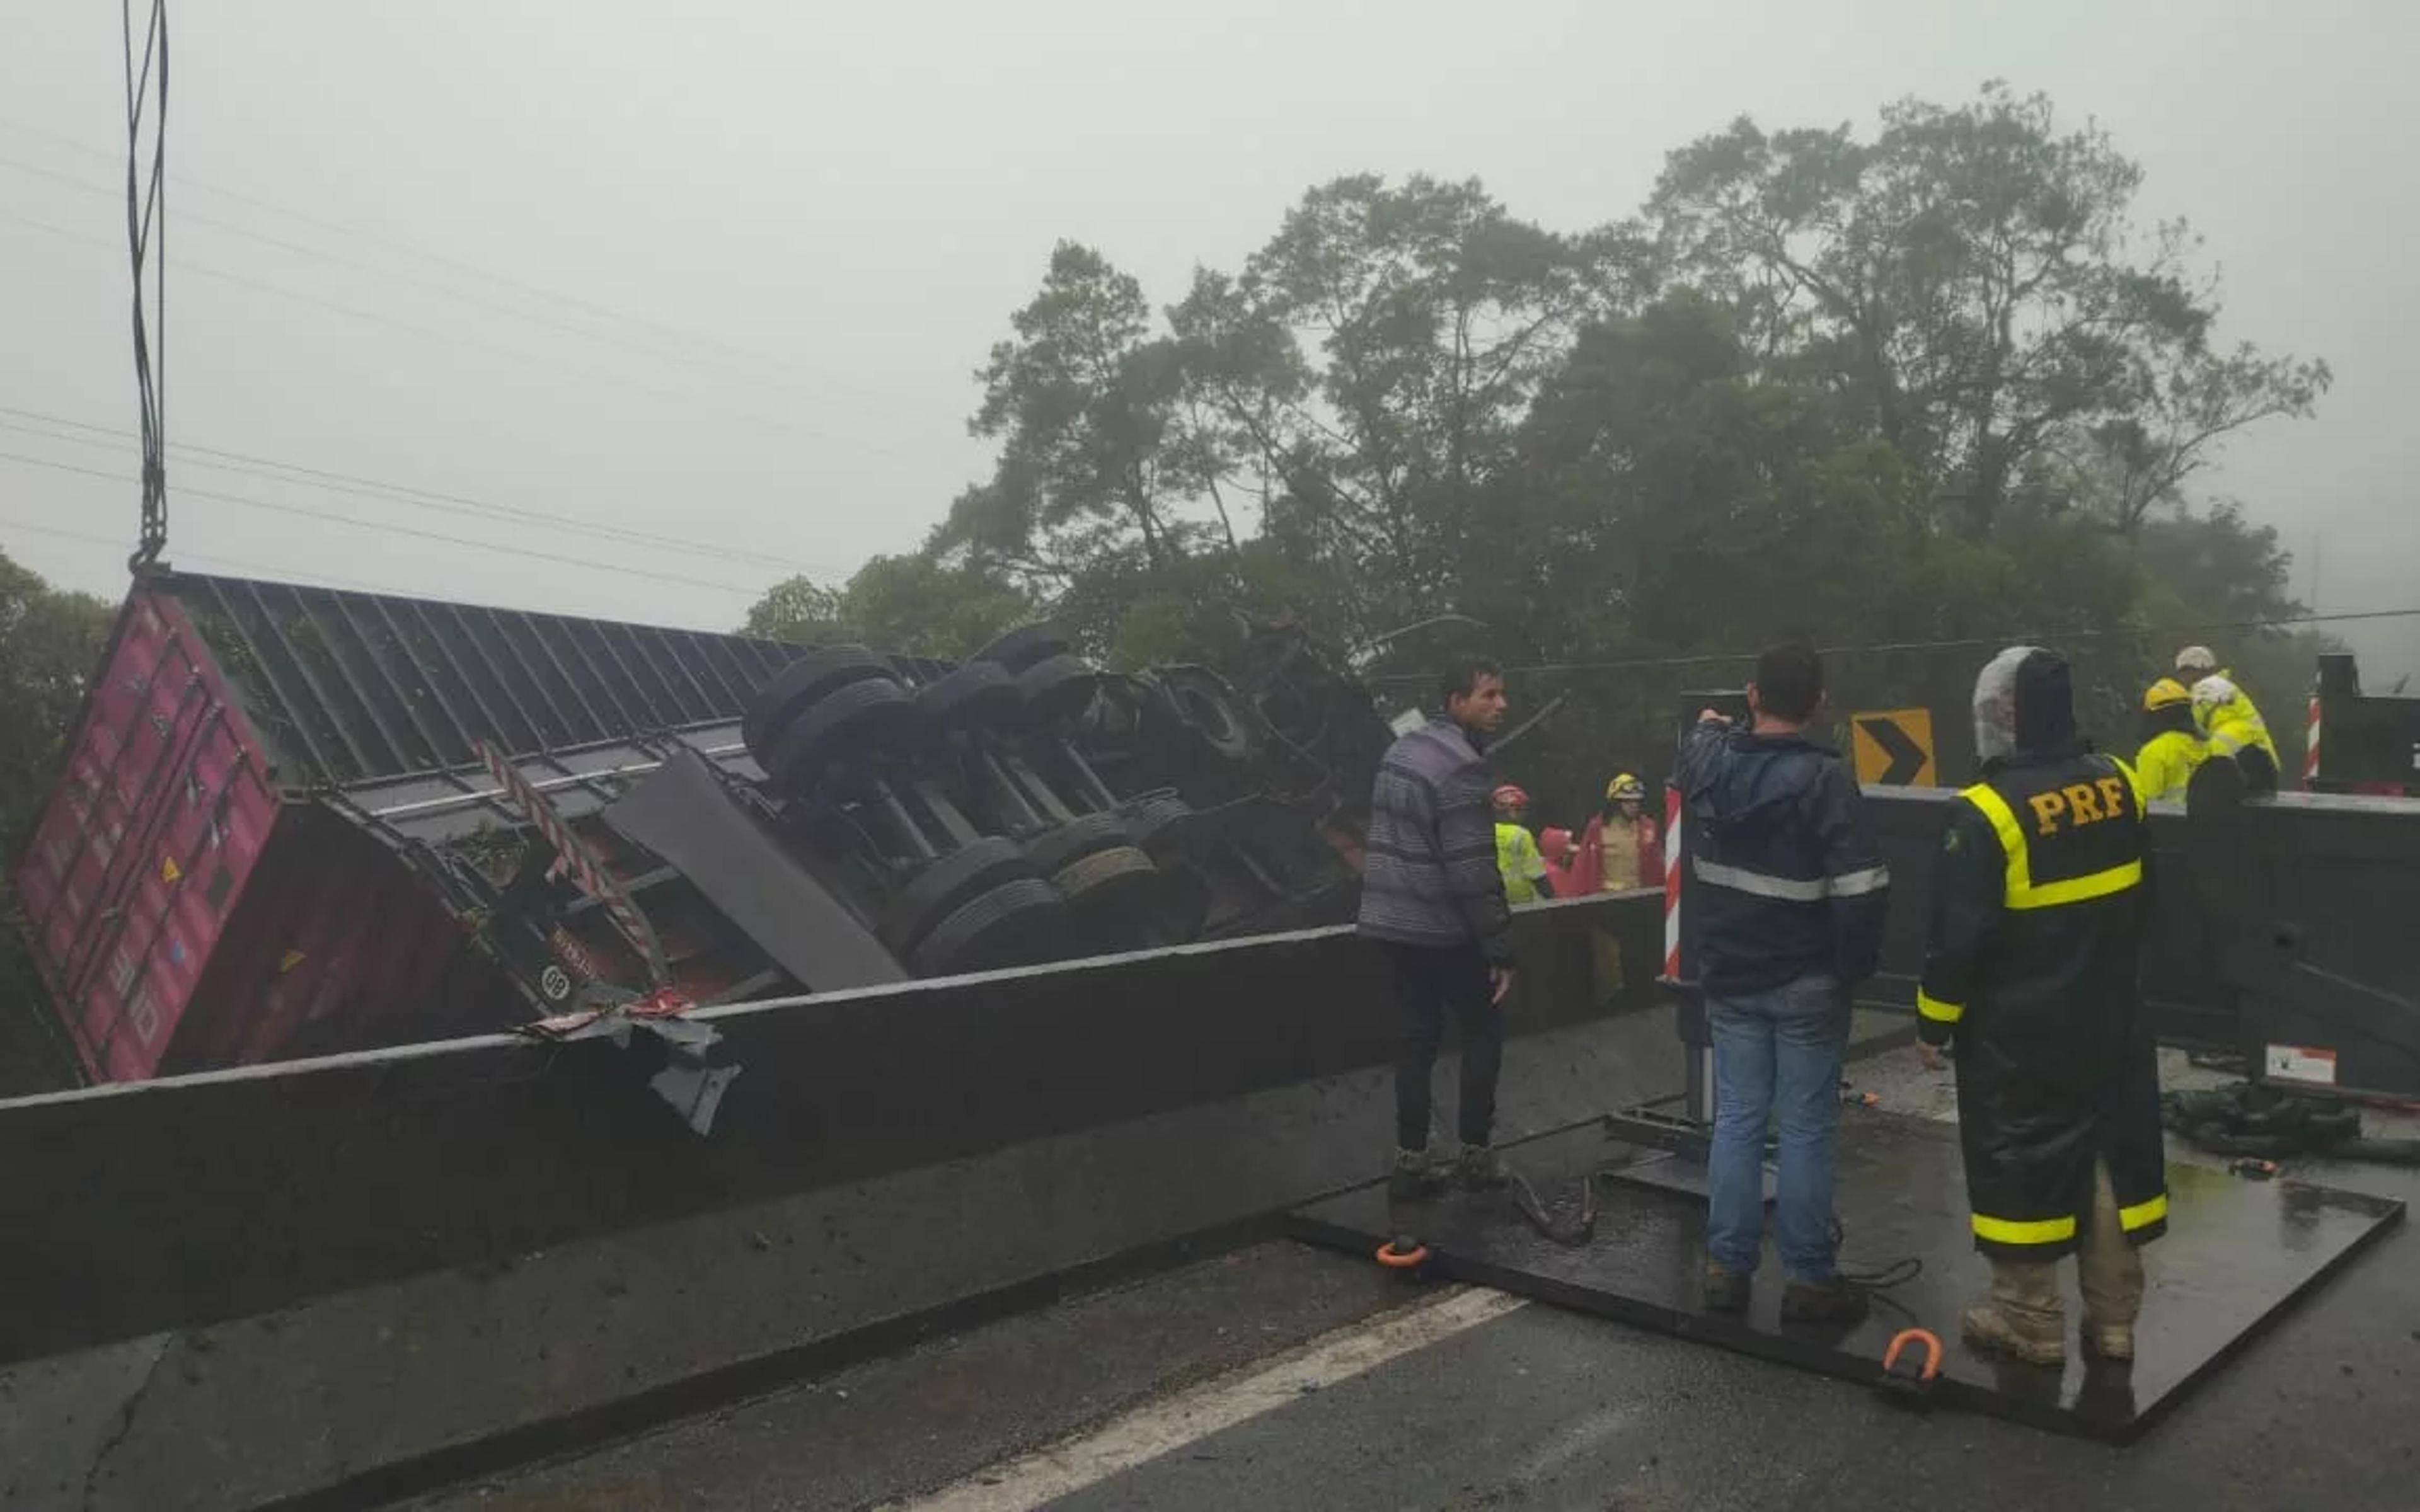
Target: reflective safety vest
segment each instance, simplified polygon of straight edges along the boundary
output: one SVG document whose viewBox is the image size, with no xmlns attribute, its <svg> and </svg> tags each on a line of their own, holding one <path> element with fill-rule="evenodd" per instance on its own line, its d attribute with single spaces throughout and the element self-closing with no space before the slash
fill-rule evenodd
<svg viewBox="0 0 2420 1512">
<path fill-rule="evenodd" d="M 2274 769 L 2283 772 L 2281 758 L 2261 715 L 2243 690 L 2223 672 L 2203 679 L 2194 689 L 2195 716 L 2208 734 L 2212 751 L 2232 758 L 2247 748 L 2257 747 L 2267 754 Z"/>
<path fill-rule="evenodd" d="M 2139 750 L 2134 767 L 2144 802 L 2183 801 L 2194 772 L 2207 760 L 2211 751 L 2208 743 L 2196 735 L 2180 730 L 2165 730 L 2148 740 Z"/>
<path fill-rule="evenodd" d="M 1532 835 L 1522 825 L 1498 820 L 1494 826 L 1497 867 L 1502 876 L 1508 903 L 1516 904 L 1534 902 L 1540 897 L 1540 885 L 1548 877 L 1548 869 Z"/>
<path fill-rule="evenodd" d="M 2095 1163 L 2107 1163 L 2126 1237 L 2142 1243 L 2163 1232 L 2167 1211 L 2155 1047 L 2135 980 L 2149 900 L 2144 795 L 2134 773 L 2114 758 L 2074 750 L 2004 764 L 1953 805 L 1934 881 L 1934 914 L 1918 1001 L 1920 1032 L 1929 1043 L 1955 1041 L 1961 1130 L 1976 1243 L 1989 1255 L 2047 1259 L 2068 1252 L 2092 1219 Z"/>
</svg>

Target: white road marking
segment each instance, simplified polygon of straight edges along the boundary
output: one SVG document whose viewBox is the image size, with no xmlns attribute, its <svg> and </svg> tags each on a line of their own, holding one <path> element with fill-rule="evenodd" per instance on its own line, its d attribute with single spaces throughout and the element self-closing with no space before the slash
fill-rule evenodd
<svg viewBox="0 0 2420 1512">
<path fill-rule="evenodd" d="M 1026 1512 L 1300 1399 L 1305 1393 L 1331 1386 L 1521 1308 L 1526 1300 L 1482 1288 L 1457 1288 L 1440 1298 L 1322 1335 L 1284 1353 L 1132 1411 L 1095 1428 L 1018 1458 L 994 1465 L 922 1500 L 897 1504 L 905 1512 Z"/>
</svg>

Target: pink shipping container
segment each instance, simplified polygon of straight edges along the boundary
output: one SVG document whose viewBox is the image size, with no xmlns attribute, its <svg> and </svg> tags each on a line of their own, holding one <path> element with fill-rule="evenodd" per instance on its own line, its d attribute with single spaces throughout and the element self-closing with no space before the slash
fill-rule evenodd
<svg viewBox="0 0 2420 1512">
<path fill-rule="evenodd" d="M 745 765 L 735 727 L 749 695 L 799 649 L 751 640 L 222 578 L 163 574 L 140 581 L 123 609 L 58 782 L 14 875 L 54 1007 L 89 1078 L 109 1081 L 495 1029 L 534 1017 L 530 994 L 430 875 L 424 844 L 521 824 L 479 766 L 473 743 L 493 743 L 574 822 L 611 799 L 611 781 L 654 764 L 629 744 L 641 736 L 681 740 L 737 771 Z M 690 951 L 690 985 L 704 991 L 729 985 L 743 968 L 719 964 L 710 942 Z"/>
</svg>

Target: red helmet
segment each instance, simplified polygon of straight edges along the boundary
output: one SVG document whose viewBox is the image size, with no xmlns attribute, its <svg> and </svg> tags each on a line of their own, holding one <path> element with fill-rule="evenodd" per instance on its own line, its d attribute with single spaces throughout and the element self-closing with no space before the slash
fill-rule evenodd
<svg viewBox="0 0 2420 1512">
<path fill-rule="evenodd" d="M 1493 805 L 1497 809 L 1525 808 L 1528 805 L 1528 796 L 1524 790 L 1516 785 L 1507 783 L 1496 788 L 1491 795 Z"/>
</svg>

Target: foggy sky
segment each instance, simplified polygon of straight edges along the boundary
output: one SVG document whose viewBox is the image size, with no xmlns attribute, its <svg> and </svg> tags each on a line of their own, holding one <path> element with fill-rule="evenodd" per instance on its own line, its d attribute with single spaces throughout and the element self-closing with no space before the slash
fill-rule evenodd
<svg viewBox="0 0 2420 1512">
<path fill-rule="evenodd" d="M 1517 213 L 1569 231 L 1634 213 L 1669 149 L 1745 112 L 1767 127 L 1856 123 L 1906 93 L 1955 103 L 1993 75 L 2103 122 L 2149 172 L 2141 216 L 2191 216 L 2227 279 L 2223 337 L 2329 359 L 2338 378 L 2316 422 L 2269 424 L 2237 441 L 2202 490 L 2239 496 L 2294 548 L 2301 597 L 2336 612 L 2420 605 L 2420 526 L 2406 455 L 2420 370 L 2410 235 L 2420 224 L 2418 22 L 2385 5 L 2117 0 L 1735 0 L 1729 4 L 1050 0 L 836 6 L 433 0 L 374 7 L 290 0 L 185 0 L 172 8 L 170 440 L 748 551 L 761 563 L 671 555 L 625 541 L 466 517 L 171 462 L 171 558 L 184 564 L 724 629 L 767 582 L 801 568 L 836 581 L 872 552 L 910 549 L 988 457 L 965 433 L 976 367 L 1063 237 L 1093 242 L 1168 303 L 1198 263 L 1236 266 L 1309 184 L 1356 170 L 1481 177 Z M 0 14 L 0 406 L 130 430 L 135 416 L 126 297 L 121 61 L 116 8 L 85 0 L 18 0 Z M 136 522 L 133 486 L 0 461 L 0 548 L 61 583 L 117 596 Z M 181 485 L 624 566 L 623 574 L 361 531 L 178 493 Z M 2420 621 L 2347 626 L 2371 683 L 2420 670 Z M 0 451 L 132 476 L 132 442 L 77 445 L 0 426 Z"/>
</svg>

